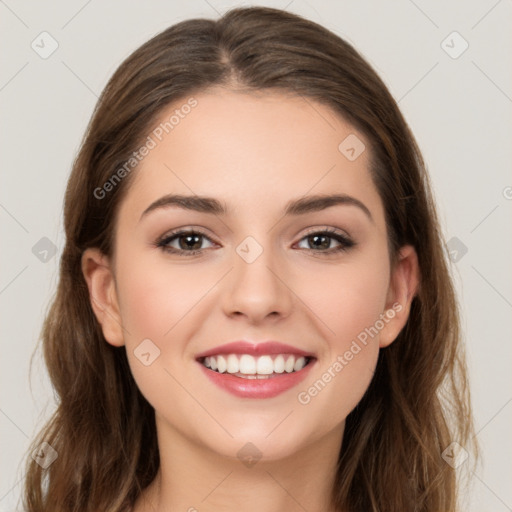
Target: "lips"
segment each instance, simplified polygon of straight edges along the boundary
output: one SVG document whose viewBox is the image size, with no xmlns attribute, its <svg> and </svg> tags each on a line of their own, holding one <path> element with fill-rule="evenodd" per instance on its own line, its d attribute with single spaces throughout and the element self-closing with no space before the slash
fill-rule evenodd
<svg viewBox="0 0 512 512">
<path fill-rule="evenodd" d="M 305 378 L 310 371 L 316 360 L 314 354 L 281 342 L 271 341 L 255 344 L 245 341 L 239 341 L 221 345 L 196 355 L 196 359 L 204 375 L 221 389 L 241 398 L 272 398 L 294 387 Z M 222 362 L 224 365 L 224 356 L 228 357 L 228 364 L 235 364 L 236 356 L 244 356 L 248 359 L 258 358 L 258 374 L 254 374 L 253 370 L 248 371 L 254 375 L 238 373 L 230 374 L 229 371 L 236 372 L 237 368 L 230 368 L 226 373 L 226 368 L 222 368 L 222 373 L 211 368 Z M 276 364 L 276 360 L 283 359 L 283 354 L 298 360 L 296 370 L 289 368 L 285 370 L 276 367 L 283 365 Z M 260 363 L 264 362 L 272 366 L 272 359 L 274 363 L 274 368 L 267 368 L 261 369 Z M 261 376 L 260 372 L 267 374 Z"/>
<path fill-rule="evenodd" d="M 227 354 L 248 354 L 254 356 L 268 355 L 287 354 L 312 358 L 315 357 L 313 353 L 302 350 L 287 344 L 275 341 L 267 341 L 255 344 L 247 341 L 236 341 L 230 343 L 224 344 L 205 351 L 196 355 L 196 360 L 200 361 L 206 357 Z"/>
</svg>

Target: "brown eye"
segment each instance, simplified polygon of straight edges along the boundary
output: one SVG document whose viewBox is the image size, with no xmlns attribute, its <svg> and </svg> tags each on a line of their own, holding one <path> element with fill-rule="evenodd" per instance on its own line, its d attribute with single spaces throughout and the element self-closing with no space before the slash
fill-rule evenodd
<svg viewBox="0 0 512 512">
<path fill-rule="evenodd" d="M 204 240 L 212 241 L 203 233 L 189 230 L 190 231 L 180 231 L 168 234 L 155 244 L 165 251 L 181 255 L 194 255 L 202 252 L 206 248 L 202 247 Z M 170 244 L 176 244 L 177 241 L 177 247 Z"/>
<path fill-rule="evenodd" d="M 336 231 L 326 230 L 322 230 L 324 231 L 314 232 L 307 235 L 301 240 L 306 240 L 308 247 L 304 248 L 313 252 L 330 254 L 341 251 L 347 250 L 356 244 L 346 236 Z M 332 246 L 333 241 L 339 245 L 333 247 Z"/>
<path fill-rule="evenodd" d="M 177 239 L 179 243 L 180 249 L 187 250 L 189 249 L 196 250 L 200 249 L 202 244 L 202 235 L 193 233 L 195 234 L 183 234 L 178 236 Z"/>
</svg>

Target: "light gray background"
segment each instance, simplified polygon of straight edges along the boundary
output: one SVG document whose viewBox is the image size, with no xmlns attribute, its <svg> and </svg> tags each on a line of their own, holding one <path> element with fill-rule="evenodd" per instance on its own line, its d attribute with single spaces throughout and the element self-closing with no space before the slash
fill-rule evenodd
<svg viewBox="0 0 512 512">
<path fill-rule="evenodd" d="M 286 9 L 318 22 L 350 41 L 365 55 L 389 87 L 418 139 L 432 178 L 446 240 L 456 237 L 468 251 L 453 264 L 462 307 L 478 436 L 485 457 L 475 472 L 471 488 L 465 493 L 468 511 L 512 511 L 511 430 L 512 423 L 511 262 L 512 148 L 511 0 L 485 0 L 464 2 L 414 0 L 378 1 L 282 1 L 255 3 Z M 1 454 L 0 511 L 16 511 L 22 476 L 20 460 L 32 437 L 55 408 L 54 397 L 38 350 L 35 360 L 31 391 L 28 374 L 30 357 L 36 345 L 44 314 L 57 282 L 58 261 L 64 241 L 62 229 L 62 200 L 71 164 L 100 91 L 122 60 L 150 37 L 174 23 L 193 17 L 215 18 L 226 9 L 243 3 L 199 0 L 184 2 L 61 1 L 49 2 L 0 0 L 0 40 L 3 47 L 0 74 L 2 186 L 0 190 L 1 260 L 0 286 L 1 328 L 0 448 Z M 49 32 L 60 46 L 51 56 L 44 60 L 30 46 L 43 30 Z M 470 46 L 459 58 L 450 57 L 440 44 L 456 30 Z M 44 263 L 31 249 L 44 236 L 55 244 L 58 252 Z M 452 54 L 462 48 L 463 41 L 449 38 Z"/>
</svg>

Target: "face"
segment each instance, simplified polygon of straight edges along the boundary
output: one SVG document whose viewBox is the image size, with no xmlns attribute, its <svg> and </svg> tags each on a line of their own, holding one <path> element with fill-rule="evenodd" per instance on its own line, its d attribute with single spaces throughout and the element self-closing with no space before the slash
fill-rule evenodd
<svg viewBox="0 0 512 512">
<path fill-rule="evenodd" d="M 403 247 L 397 266 L 390 266 L 383 204 L 369 174 L 369 142 L 355 129 L 327 107 L 303 98 L 293 98 L 274 93 L 248 95 L 216 89 L 194 96 L 197 103 L 168 133 L 153 132 L 149 135 L 155 143 L 138 167 L 119 211 L 115 234 L 115 253 L 109 260 L 93 248 L 85 252 L 82 262 L 93 306 L 108 343 L 125 347 L 132 373 L 142 393 L 155 409 L 158 428 L 187 439 L 202 448 L 233 458 L 246 442 L 254 443 L 264 459 L 273 460 L 291 455 L 335 431 L 342 434 L 345 418 L 361 399 L 372 378 L 379 351 L 391 343 L 405 323 L 415 288 L 417 263 L 413 248 Z M 259 353 L 275 364 L 271 378 L 252 379 L 217 373 L 196 359 L 199 355 L 233 341 L 246 341 L 255 346 L 270 340 L 286 344 L 289 348 L 266 346 Z M 275 360 L 282 354 L 285 363 L 293 353 L 300 367 L 299 350 L 308 354 L 309 364 L 295 372 L 283 371 Z M 211 197 L 219 208 L 211 211 L 212 202 L 202 201 L 196 209 L 186 208 L 165 196 Z M 156 124 L 165 123 L 186 100 L 165 110 Z M 306 202 L 313 197 L 338 195 L 338 200 Z M 217 356 L 213 366 L 222 364 Z M 252 356 L 249 349 L 239 351 Z"/>
</svg>

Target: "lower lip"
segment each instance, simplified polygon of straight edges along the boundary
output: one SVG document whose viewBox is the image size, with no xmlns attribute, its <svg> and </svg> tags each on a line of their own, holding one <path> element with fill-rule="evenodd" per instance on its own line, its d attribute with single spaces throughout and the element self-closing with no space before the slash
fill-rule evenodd
<svg viewBox="0 0 512 512">
<path fill-rule="evenodd" d="M 220 373 L 206 368 L 202 363 L 198 362 L 202 370 L 211 381 L 221 388 L 236 396 L 244 398 L 272 398 L 292 388 L 301 382 L 308 374 L 311 368 L 315 363 L 317 359 L 312 359 L 302 370 L 295 372 L 278 374 L 276 376 L 265 379 L 247 379 L 235 376 L 228 373 Z"/>
</svg>

